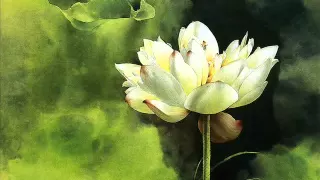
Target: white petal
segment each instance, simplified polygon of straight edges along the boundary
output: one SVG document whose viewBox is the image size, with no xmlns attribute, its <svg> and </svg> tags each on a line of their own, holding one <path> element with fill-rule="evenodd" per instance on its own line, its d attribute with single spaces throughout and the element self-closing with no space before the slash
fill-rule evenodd
<svg viewBox="0 0 320 180">
<path fill-rule="evenodd" d="M 248 32 L 247 31 L 241 42 L 240 47 L 242 48 L 246 45 L 248 36 Z"/>
<path fill-rule="evenodd" d="M 202 73 L 202 79 L 201 84 L 203 84 L 201 85 L 206 84 L 208 78 L 209 72 L 209 66 L 207 61 L 203 61 L 202 64 L 203 62 Z"/>
<path fill-rule="evenodd" d="M 197 87 L 197 76 L 193 69 L 187 64 L 184 61 L 182 56 L 178 51 L 174 51 L 171 56 L 170 71 L 173 76 L 179 81 L 186 94 L 189 94 L 193 89 Z"/>
<path fill-rule="evenodd" d="M 267 81 L 264 82 L 264 83 L 259 86 L 258 86 L 253 90 L 246 94 L 235 103 L 231 106 L 230 107 L 230 108 L 234 108 L 242 106 L 249 104 L 253 102 L 260 97 L 264 90 L 267 85 Z"/>
<path fill-rule="evenodd" d="M 204 48 L 206 56 L 206 59 L 209 61 L 214 60 L 212 59 L 216 56 L 215 55 L 219 54 L 217 52 L 219 51 L 215 49 L 216 48 L 211 45 L 212 44 L 207 44 Z"/>
<path fill-rule="evenodd" d="M 254 39 L 252 38 L 250 39 L 249 40 L 249 41 L 247 45 L 248 47 L 248 55 L 249 53 L 249 56 L 252 51 L 254 44 Z"/>
<path fill-rule="evenodd" d="M 187 63 L 193 68 L 197 75 L 199 79 L 198 80 L 198 85 L 202 84 L 201 85 L 206 83 L 207 81 L 208 76 L 209 72 L 209 68 L 208 63 L 205 52 L 203 49 L 202 45 L 195 39 L 194 39 L 190 41 L 189 50 L 193 53 L 191 54 L 195 54 L 198 59 L 189 59 L 190 56 L 186 58 Z M 200 79 L 200 83 L 199 81 Z"/>
<path fill-rule="evenodd" d="M 138 52 L 137 51 L 138 57 L 142 65 L 151 65 L 152 63 L 152 58 L 149 58 L 147 53 L 145 51 L 141 50 Z"/>
<path fill-rule="evenodd" d="M 242 97 L 249 92 L 253 90 L 259 85 L 265 81 L 272 67 L 272 60 L 270 59 L 269 58 L 266 62 L 257 68 L 253 70 L 243 82 L 239 90 L 239 94 L 240 98 Z"/>
<path fill-rule="evenodd" d="M 207 45 L 205 52 L 206 53 L 206 57 L 210 57 L 212 55 L 219 53 L 218 43 L 217 42 L 215 37 L 207 26 L 202 23 L 198 21 L 197 21 L 190 23 L 186 29 L 182 31 L 184 33 L 178 36 L 182 37 L 178 39 L 180 39 L 179 47 L 182 48 L 187 46 L 192 37 L 196 37 L 199 41 L 200 43 L 205 42 Z"/>
<path fill-rule="evenodd" d="M 181 51 L 183 47 L 182 46 L 182 39 L 184 36 L 184 34 L 186 30 L 183 26 L 180 30 L 179 34 L 178 39 L 179 50 Z M 188 43 L 184 44 L 187 45 L 187 44 Z"/>
<path fill-rule="evenodd" d="M 265 47 L 261 49 L 256 50 L 252 55 L 248 57 L 247 61 L 249 68 L 255 68 L 259 66 L 265 62 L 266 60 L 271 58 L 272 60 L 275 57 L 278 49 L 278 47 L 276 44 L 275 46 L 271 46 Z"/>
<path fill-rule="evenodd" d="M 140 70 L 141 66 L 139 65 L 127 63 L 123 63 L 125 64 L 115 64 L 116 69 L 132 84 L 137 84 L 137 79 L 139 79 Z"/>
<path fill-rule="evenodd" d="M 223 53 L 219 55 L 222 59 L 225 59 L 226 57 L 226 52 L 224 50 Z"/>
<path fill-rule="evenodd" d="M 219 53 L 218 43 L 217 42 L 215 37 L 210 30 L 206 25 L 198 21 L 194 21 L 196 22 L 192 22 L 187 28 L 192 28 L 194 33 L 194 36 L 202 42 L 205 41 L 207 45 L 210 45 L 210 49 L 207 48 L 207 51 L 211 51 L 212 54 L 216 54 Z"/>
<path fill-rule="evenodd" d="M 220 70 L 220 69 L 222 65 L 223 59 L 223 55 L 222 54 L 220 55 L 216 55 L 214 59 L 213 58 L 214 63 L 214 67 L 216 71 Z"/>
<path fill-rule="evenodd" d="M 139 74 L 141 66 L 139 65 L 127 63 L 123 63 L 125 64 L 115 64 L 116 69 L 125 77 L 131 76 L 134 75 L 133 73 Z"/>
<path fill-rule="evenodd" d="M 223 65 L 226 65 L 230 63 L 239 59 L 240 51 L 241 49 L 239 45 L 236 49 L 231 52 L 227 53 L 229 52 L 226 53 L 226 57 L 224 61 L 223 60 Z"/>
<path fill-rule="evenodd" d="M 225 54 L 226 52 L 226 57 L 223 62 L 223 65 L 226 65 L 231 62 L 238 59 L 241 47 L 239 45 L 239 40 L 235 40 L 231 42 L 227 48 Z"/>
<path fill-rule="evenodd" d="M 260 51 L 261 48 L 259 47 L 257 47 L 255 51 L 252 53 L 257 53 L 255 52 Z"/>
<path fill-rule="evenodd" d="M 188 50 L 186 48 L 182 48 L 180 51 L 180 53 L 185 61 L 187 60 L 187 58 Z"/>
<path fill-rule="evenodd" d="M 248 68 L 249 67 L 244 66 L 241 71 L 237 78 L 235 80 L 232 84 L 231 86 L 237 91 L 238 91 L 243 82 L 248 76 L 248 75 L 253 71 Z"/>
<path fill-rule="evenodd" d="M 186 97 L 186 95 L 181 86 L 179 82 L 175 79 L 173 75 L 167 72 L 159 67 L 155 65 L 150 65 L 152 66 L 143 66 L 142 65 L 140 75 L 141 73 L 141 77 L 143 84 L 142 86 L 146 88 L 147 91 L 156 96 L 161 100 L 173 106 L 183 106 L 184 101 Z"/>
<path fill-rule="evenodd" d="M 229 45 L 226 50 L 226 53 L 227 55 L 231 53 L 236 50 L 239 46 L 239 40 L 236 40 L 232 41 Z"/>
<path fill-rule="evenodd" d="M 131 91 L 137 88 L 138 87 L 129 87 L 129 88 L 125 90 L 126 95 L 127 94 Z"/>
<path fill-rule="evenodd" d="M 189 42 L 189 43 L 186 49 L 189 51 L 195 52 L 198 53 L 205 54 L 205 52 L 202 46 L 198 40 L 196 39 L 191 39 Z"/>
<path fill-rule="evenodd" d="M 199 43 L 197 39 L 192 39 L 189 43 L 189 44 L 187 49 L 192 52 L 192 58 L 193 59 L 189 59 L 191 56 L 188 56 L 187 54 L 186 60 L 189 65 L 193 68 L 196 73 L 198 77 L 198 85 L 205 84 L 207 80 L 209 71 L 208 62 L 205 55 L 205 51 L 203 49 L 202 45 Z M 196 57 L 193 55 L 197 55 L 197 59 L 194 59 L 193 57 Z M 188 54 L 190 55 L 190 53 Z"/>
<path fill-rule="evenodd" d="M 220 82 L 215 82 L 213 83 L 209 83 L 199 87 L 192 91 L 188 96 L 185 102 L 185 108 L 191 111 L 192 111 L 203 114 L 215 114 L 224 110 L 234 103 L 238 100 L 238 95 L 236 91 L 230 86 L 224 83 Z"/>
<path fill-rule="evenodd" d="M 153 48 L 151 47 L 153 47 L 153 43 L 155 43 L 151 40 L 147 39 L 143 39 L 144 45 L 144 47 L 143 47 L 145 51 L 148 55 L 152 55 L 153 51 L 152 53 Z"/>
<path fill-rule="evenodd" d="M 189 44 L 189 43 L 193 38 L 194 36 L 193 29 L 189 28 L 185 29 L 186 28 L 181 28 L 178 39 L 179 47 L 180 51 L 183 48 L 187 48 Z"/>
<path fill-rule="evenodd" d="M 200 86 L 202 83 L 203 82 L 207 80 L 207 76 L 204 76 L 204 73 L 209 71 L 205 69 L 207 68 L 208 70 L 208 66 L 205 66 L 205 63 L 207 63 L 205 55 L 202 53 L 195 53 L 190 51 L 187 53 L 187 57 L 186 61 L 188 65 L 190 65 L 196 74 L 197 76 L 197 86 Z"/>
<path fill-rule="evenodd" d="M 122 87 L 131 87 L 136 85 L 133 84 L 129 81 L 124 81 L 122 85 Z"/>
<path fill-rule="evenodd" d="M 154 114 L 153 112 L 147 105 L 143 103 L 144 100 L 149 99 L 157 99 L 155 96 L 142 90 L 141 88 L 137 87 L 133 88 L 135 89 L 130 89 L 129 91 L 125 91 L 129 94 L 127 94 L 125 99 L 126 101 L 129 105 L 131 107 L 137 111 L 144 113 L 150 114 Z"/>
<path fill-rule="evenodd" d="M 167 71 L 169 71 L 170 61 L 170 55 L 172 54 L 173 50 L 169 45 L 163 42 L 154 42 L 152 51 L 158 65 L 162 68 Z"/>
<path fill-rule="evenodd" d="M 254 44 L 254 40 L 253 39 L 249 39 L 249 41 L 247 45 L 241 49 L 239 56 L 239 58 L 244 59 L 248 58 L 248 57 L 250 54 L 252 50 Z"/>
<path fill-rule="evenodd" d="M 159 117 L 163 120 L 169 122 L 174 123 L 179 121 L 185 118 L 189 113 L 189 111 L 184 108 L 173 106 L 171 106 L 167 104 L 160 101 L 154 100 L 145 100 L 144 103 Z"/>
<path fill-rule="evenodd" d="M 157 39 L 158 42 L 162 42 L 165 43 L 161 38 L 159 35 Z"/>
<path fill-rule="evenodd" d="M 243 68 L 244 64 L 244 61 L 242 60 L 237 60 L 227 65 L 222 67 L 213 77 L 212 81 L 210 82 L 221 81 L 230 85 L 233 83 L 240 73 Z"/>
</svg>

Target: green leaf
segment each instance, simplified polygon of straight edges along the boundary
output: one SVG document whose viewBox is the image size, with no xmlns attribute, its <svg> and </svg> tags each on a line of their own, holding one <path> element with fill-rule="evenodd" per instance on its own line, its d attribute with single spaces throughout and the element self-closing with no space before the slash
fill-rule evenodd
<svg viewBox="0 0 320 180">
<path fill-rule="evenodd" d="M 155 17 L 155 11 L 154 7 L 149 4 L 144 0 L 141 0 L 139 9 L 135 11 L 129 1 L 103 0 L 92 0 L 86 3 L 78 2 L 72 5 L 69 9 L 65 10 L 62 9 L 57 6 L 63 14 L 70 22 L 75 28 L 81 30 L 90 31 L 98 27 L 102 24 L 108 21 L 113 20 L 120 20 L 124 18 L 131 18 L 135 20 L 140 21 L 150 19 Z"/>
<path fill-rule="evenodd" d="M 140 5 L 140 10 L 139 8 L 136 12 L 130 4 L 131 8 L 131 14 L 130 18 L 131 17 L 138 21 L 149 19 L 153 18 L 155 15 L 155 9 L 149 4 L 144 0 L 141 0 Z"/>
<path fill-rule="evenodd" d="M 255 170 L 255 177 L 260 177 L 261 179 L 274 180 L 284 179 L 297 180 L 318 180 L 320 176 L 320 155 L 319 151 L 320 149 L 320 145 L 318 141 L 318 137 L 314 137 L 314 139 L 306 139 L 297 146 L 293 148 L 288 148 L 284 146 L 280 145 L 275 146 L 271 152 L 262 153 L 258 154 L 256 159 L 253 162 L 253 166 Z"/>
</svg>

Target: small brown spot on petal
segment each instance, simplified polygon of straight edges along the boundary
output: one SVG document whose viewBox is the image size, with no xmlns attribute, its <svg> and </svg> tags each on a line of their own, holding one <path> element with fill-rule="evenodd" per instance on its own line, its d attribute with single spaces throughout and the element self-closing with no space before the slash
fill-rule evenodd
<svg viewBox="0 0 320 180">
<path fill-rule="evenodd" d="M 205 41 L 203 41 L 201 45 L 202 45 L 203 49 L 205 50 L 207 46 L 207 42 Z"/>
<path fill-rule="evenodd" d="M 189 56 L 193 53 L 192 52 L 190 49 L 187 53 L 187 56 Z"/>
<path fill-rule="evenodd" d="M 173 57 L 174 58 L 177 54 L 178 52 L 176 50 L 172 52 L 171 57 Z"/>
<path fill-rule="evenodd" d="M 147 99 L 142 102 L 147 105 L 150 109 L 154 108 L 154 106 L 151 102 L 151 100 L 147 100 Z"/>
<path fill-rule="evenodd" d="M 140 71 L 140 73 L 144 73 L 145 71 L 146 66 L 141 66 Z"/>
<path fill-rule="evenodd" d="M 150 100 L 144 100 L 143 103 L 148 104 L 150 103 Z"/>
<path fill-rule="evenodd" d="M 242 120 L 236 120 L 236 126 L 240 129 L 244 128 L 243 127 L 243 125 Z"/>
<path fill-rule="evenodd" d="M 130 99 L 127 97 L 125 97 L 125 102 L 130 105 Z"/>
<path fill-rule="evenodd" d="M 147 69 L 146 65 L 142 65 L 144 66 L 141 66 L 140 71 L 140 75 L 141 77 L 146 76 L 147 72 L 147 71 L 146 67 Z"/>
</svg>

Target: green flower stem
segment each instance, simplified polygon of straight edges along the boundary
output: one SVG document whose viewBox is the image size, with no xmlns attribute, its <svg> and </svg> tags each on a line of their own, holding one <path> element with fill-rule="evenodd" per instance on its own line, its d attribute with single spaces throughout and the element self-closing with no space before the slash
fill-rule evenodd
<svg viewBox="0 0 320 180">
<path fill-rule="evenodd" d="M 203 141 L 203 180 L 210 180 L 210 161 L 211 157 L 210 136 L 210 115 L 207 115 L 207 118 L 204 118 L 203 129 L 203 137 L 202 135 Z"/>
</svg>

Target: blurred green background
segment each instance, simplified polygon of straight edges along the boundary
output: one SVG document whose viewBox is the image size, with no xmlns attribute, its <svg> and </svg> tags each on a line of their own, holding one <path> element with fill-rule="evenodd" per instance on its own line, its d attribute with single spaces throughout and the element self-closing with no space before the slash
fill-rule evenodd
<svg viewBox="0 0 320 180">
<path fill-rule="evenodd" d="M 208 25 L 217 38 L 221 51 L 233 40 L 242 38 L 247 30 L 250 37 L 255 38 L 255 44 L 260 47 L 276 44 L 280 45 L 278 56 L 280 62 L 271 72 L 267 89 L 259 99 L 250 105 L 236 109 L 227 110 L 237 119 L 243 119 L 244 129 L 237 140 L 224 144 L 212 144 L 212 166 L 230 155 L 242 151 L 261 151 L 260 155 L 242 155 L 224 163 L 212 172 L 212 179 L 225 180 L 259 178 L 269 180 L 290 179 L 305 180 L 317 180 L 320 176 L 319 134 L 320 130 L 320 85 L 319 81 L 320 57 L 320 3 L 316 0 L 181 0 L 145 0 L 141 5 L 139 0 L 92 0 L 88 2 L 84 0 L 1 0 L 1 34 L 0 39 L 1 46 L 0 153 L 0 179 L 27 180 L 128 180 L 191 180 L 202 152 L 201 136 L 197 128 L 197 114 L 192 114 L 183 121 L 175 124 L 165 123 L 154 116 L 137 113 L 127 106 L 123 100 L 125 95 L 121 86 L 123 79 L 115 69 L 113 64 L 127 62 L 138 63 L 136 52 L 143 43 L 142 39 L 156 39 L 159 35 L 177 50 L 177 39 L 180 28 L 195 20 L 199 20 Z"/>
</svg>

